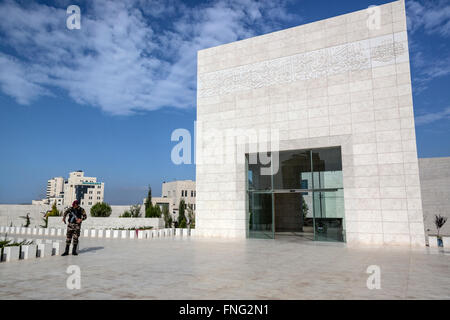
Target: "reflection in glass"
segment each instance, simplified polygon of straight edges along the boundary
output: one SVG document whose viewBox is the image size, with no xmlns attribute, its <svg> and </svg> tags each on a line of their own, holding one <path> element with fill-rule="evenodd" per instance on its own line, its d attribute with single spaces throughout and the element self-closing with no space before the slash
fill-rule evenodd
<svg viewBox="0 0 450 320">
<path fill-rule="evenodd" d="M 311 153 L 312 153 L 313 170 L 314 184 L 314 189 L 341 188 L 343 187 L 342 167 L 341 152 L 340 148 L 327 148 L 323 149 L 313 149 Z"/>
<path fill-rule="evenodd" d="M 272 200 L 273 196 L 272 193 L 265 193 L 249 192 L 249 238 L 274 238 L 273 229 L 273 213 Z"/>
<path fill-rule="evenodd" d="M 279 170 L 274 176 L 274 189 L 305 189 L 312 188 L 311 177 L 311 165 L 310 150 L 295 150 L 293 151 L 285 151 L 279 152 Z"/>
<path fill-rule="evenodd" d="M 261 174 L 261 168 L 270 168 L 270 164 L 268 165 L 262 165 L 259 161 L 255 164 L 249 163 L 249 157 L 247 154 L 248 174 L 248 186 L 249 190 L 258 190 L 267 191 L 272 189 L 272 175 L 267 175 Z"/>
<path fill-rule="evenodd" d="M 327 192 L 314 192 L 314 203 L 313 207 L 314 217 L 314 224 L 315 240 L 324 241 L 344 241 L 344 202 L 343 191 L 341 188 L 340 190 Z"/>
</svg>

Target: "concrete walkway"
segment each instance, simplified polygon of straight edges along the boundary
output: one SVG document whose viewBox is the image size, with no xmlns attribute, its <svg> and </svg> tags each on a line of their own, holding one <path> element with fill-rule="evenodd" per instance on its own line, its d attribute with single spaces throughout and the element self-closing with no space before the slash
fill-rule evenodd
<svg viewBox="0 0 450 320">
<path fill-rule="evenodd" d="M 277 240 L 249 240 L 241 241 L 192 238 L 176 239 L 131 240 L 109 239 L 82 239 L 80 256 L 59 256 L 0 264 L 0 299 L 450 299 L 450 253 L 442 250 L 394 248 L 347 248 L 345 244 L 325 243 L 298 241 L 293 236 Z M 81 272 L 81 290 L 69 290 L 66 286 L 67 275 L 66 270 L 69 265 L 79 265 Z M 365 271 L 369 265 L 378 265 L 381 269 L 381 290 L 369 290 L 366 285 L 368 275 Z"/>
</svg>

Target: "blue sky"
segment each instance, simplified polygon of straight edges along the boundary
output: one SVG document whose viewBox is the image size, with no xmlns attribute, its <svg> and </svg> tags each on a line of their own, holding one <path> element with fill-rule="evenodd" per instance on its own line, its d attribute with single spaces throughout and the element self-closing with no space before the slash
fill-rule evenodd
<svg viewBox="0 0 450 320">
<path fill-rule="evenodd" d="M 389 2 L 358 0 L 334 1 L 326 0 L 270 1 L 237 0 L 193 1 L 142 0 L 118 1 L 20 1 L 0 0 L 0 178 L 0 203 L 27 203 L 44 195 L 46 180 L 54 176 L 67 176 L 69 171 L 81 169 L 105 182 L 105 200 L 113 204 L 139 203 L 146 193 L 147 186 L 151 184 L 154 196 L 160 194 L 162 181 L 177 179 L 195 179 L 195 165 L 174 165 L 170 159 L 170 152 L 175 143 L 170 141 L 172 130 L 184 127 L 192 132 L 196 115 L 196 54 L 197 50 L 318 20 Z M 419 157 L 450 156 L 450 1 L 407 1 L 407 9 L 417 140 Z M 81 30 L 67 30 L 66 25 L 66 9 L 71 3 L 81 7 Z"/>
</svg>

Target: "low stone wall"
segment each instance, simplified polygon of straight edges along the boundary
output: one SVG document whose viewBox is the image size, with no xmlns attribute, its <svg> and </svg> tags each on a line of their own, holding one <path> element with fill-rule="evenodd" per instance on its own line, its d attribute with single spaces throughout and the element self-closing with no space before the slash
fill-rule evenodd
<svg viewBox="0 0 450 320">
<path fill-rule="evenodd" d="M 89 217 L 82 223 L 82 228 L 97 229 L 127 228 L 152 227 L 156 229 L 164 228 L 165 224 L 163 218 L 129 218 L 107 217 L 91 217 L 87 216 Z M 62 217 L 49 217 L 48 224 L 48 228 L 65 228 L 66 226 L 62 221 Z"/>
<path fill-rule="evenodd" d="M 25 225 L 26 221 L 22 216 L 26 216 L 28 212 L 30 215 L 30 227 L 38 227 L 43 224 L 43 216 L 47 211 L 51 209 L 51 205 L 31 205 L 9 204 L 0 204 L 0 224 L 10 226 L 11 224 L 14 226 L 20 226 Z M 130 209 L 130 205 L 111 205 L 112 212 L 110 217 L 118 217 L 124 213 L 125 211 Z M 90 216 L 90 210 L 92 206 L 83 206 L 89 218 Z M 59 205 L 57 210 L 64 211 L 65 207 Z M 142 206 L 141 212 L 143 215 L 144 209 Z"/>
<path fill-rule="evenodd" d="M 438 233 L 434 222 L 436 213 L 437 214 L 450 218 L 450 161 L 450 157 L 446 157 L 444 158 L 423 158 L 419 159 L 419 166 L 420 178 L 424 223 L 426 234 L 432 235 Z M 450 219 L 440 231 L 440 235 L 450 236 Z"/>
</svg>

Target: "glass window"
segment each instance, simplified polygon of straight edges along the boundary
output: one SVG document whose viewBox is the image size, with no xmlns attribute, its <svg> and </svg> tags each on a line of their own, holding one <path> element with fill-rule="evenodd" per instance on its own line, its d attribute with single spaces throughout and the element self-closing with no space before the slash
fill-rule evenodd
<svg viewBox="0 0 450 320">
<path fill-rule="evenodd" d="M 257 159 L 254 155 L 248 156 L 247 154 L 248 172 L 248 190 L 272 190 L 272 178 L 271 174 L 267 174 L 261 169 L 266 169 L 270 168 L 270 164 L 266 165 L 261 164 L 259 160 L 255 161 L 258 163 L 250 163 L 250 161 L 253 162 L 253 159 Z"/>
<path fill-rule="evenodd" d="M 267 169 L 271 166 L 255 163 L 250 163 L 250 159 L 255 162 L 254 154 L 247 155 L 248 205 L 248 212 L 249 238 L 274 238 L 275 232 L 293 232 L 307 238 L 322 241 L 345 241 L 343 183 L 341 147 L 319 149 L 282 151 L 278 153 L 279 157 L 279 168 L 272 168 L 269 175 L 261 169 Z"/>
<path fill-rule="evenodd" d="M 341 148 L 327 148 L 325 149 L 313 149 L 312 152 L 313 174 L 314 180 L 314 189 L 341 188 L 343 187 L 342 165 L 341 154 Z"/>
<path fill-rule="evenodd" d="M 344 241 L 345 234 L 344 229 L 344 205 L 343 188 L 336 191 L 326 192 L 314 192 L 314 205 L 313 205 L 315 233 L 315 240 L 324 241 Z"/>
<path fill-rule="evenodd" d="M 312 188 L 311 177 L 311 159 L 309 150 L 296 150 L 292 151 L 285 151 L 279 152 L 279 167 L 278 172 L 275 172 L 273 180 L 274 185 L 274 189 L 308 189 Z"/>
</svg>

